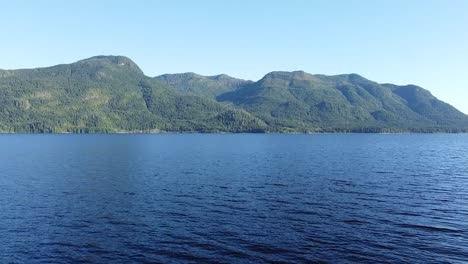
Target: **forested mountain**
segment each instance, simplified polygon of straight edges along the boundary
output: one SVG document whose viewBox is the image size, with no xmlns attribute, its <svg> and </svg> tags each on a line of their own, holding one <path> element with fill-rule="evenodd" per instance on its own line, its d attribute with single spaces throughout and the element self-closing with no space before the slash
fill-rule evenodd
<svg viewBox="0 0 468 264">
<path fill-rule="evenodd" d="M 468 129 L 468 117 L 453 107 L 437 99 L 428 91 L 416 86 L 399 86 L 387 84 L 382 85 L 368 80 L 356 74 L 340 75 L 335 76 L 313 75 L 299 71 L 297 72 L 273 72 L 268 74 L 258 82 L 249 84 L 240 89 L 220 95 L 216 99 L 221 102 L 228 102 L 238 107 L 255 114 L 270 126 L 297 131 L 364 131 L 385 131 L 389 132 L 410 131 L 431 132 L 440 131 L 460 131 Z"/>
<path fill-rule="evenodd" d="M 45 68 L 16 70 L 0 70 L 0 132 L 157 132 L 161 131 L 174 132 L 391 132 L 468 132 L 468 117 L 451 106 L 437 99 L 428 91 L 414 85 L 402 86 L 376 83 L 355 74 L 333 76 L 313 75 L 303 72 L 273 72 L 256 82 L 237 79 L 225 75 L 203 76 L 192 73 L 162 75 L 152 78 L 145 76 L 138 66 L 128 58 L 120 56 L 97 56 L 74 63 Z"/>
<path fill-rule="evenodd" d="M 180 92 L 186 94 L 208 97 L 212 99 L 216 99 L 216 97 L 224 93 L 233 91 L 253 82 L 234 78 L 224 74 L 213 76 L 204 76 L 193 73 L 184 73 L 180 74 L 167 74 L 155 77 L 155 79 L 167 84 L 178 90 Z"/>
<path fill-rule="evenodd" d="M 0 71 L 0 131 L 7 132 L 109 132 L 142 131 L 150 132 L 165 131 L 191 131 L 214 132 L 218 131 L 249 132 L 263 131 L 266 127 L 263 121 L 242 110 L 235 109 L 205 98 L 181 94 L 152 78 L 145 76 L 136 64 L 126 57 L 116 56 L 98 56 L 67 65 L 59 65 L 47 68 L 7 71 Z"/>
</svg>

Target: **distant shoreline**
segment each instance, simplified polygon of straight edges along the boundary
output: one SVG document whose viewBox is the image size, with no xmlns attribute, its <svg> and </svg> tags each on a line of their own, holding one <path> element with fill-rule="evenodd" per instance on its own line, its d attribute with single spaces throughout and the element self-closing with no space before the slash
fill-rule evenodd
<svg viewBox="0 0 468 264">
<path fill-rule="evenodd" d="M 0 132 L 0 135 L 174 135 L 195 134 L 218 135 L 252 135 L 256 134 L 261 135 L 332 135 L 357 134 L 355 135 L 364 134 L 393 135 L 402 135 L 435 134 L 468 134 L 468 132 L 315 132 L 311 133 L 289 132 L 267 132 L 263 133 L 245 132 L 199 132 L 193 131 L 195 132 L 115 132 L 103 133 L 99 132 L 95 133 L 85 133 L 63 132 L 42 133 L 14 132 Z"/>
</svg>

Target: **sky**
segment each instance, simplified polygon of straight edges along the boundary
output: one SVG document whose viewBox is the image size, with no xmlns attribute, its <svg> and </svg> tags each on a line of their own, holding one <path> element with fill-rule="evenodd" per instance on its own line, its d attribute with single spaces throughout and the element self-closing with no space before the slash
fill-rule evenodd
<svg viewBox="0 0 468 264">
<path fill-rule="evenodd" d="M 71 62 L 98 55 L 124 55 L 136 62 L 148 76 L 155 76 L 166 73 L 193 72 L 205 75 L 225 74 L 244 79 L 257 80 L 269 72 L 277 70 L 303 70 L 310 73 L 330 75 L 348 73 L 356 73 L 379 83 L 415 84 L 430 90 L 436 97 L 453 105 L 468 114 L 468 1 L 462 0 L 252 0 L 152 0 L 75 0 L 71 1 L 55 0 L 0 0 L 0 69 L 12 69 L 42 67 Z"/>
</svg>

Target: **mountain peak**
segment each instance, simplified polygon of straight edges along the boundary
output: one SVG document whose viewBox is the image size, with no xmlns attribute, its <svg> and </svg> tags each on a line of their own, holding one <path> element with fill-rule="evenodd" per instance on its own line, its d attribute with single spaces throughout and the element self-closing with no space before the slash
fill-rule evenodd
<svg viewBox="0 0 468 264">
<path fill-rule="evenodd" d="M 120 67 L 127 67 L 133 70 L 143 73 L 139 66 L 129 58 L 124 56 L 104 55 L 98 55 L 100 56 L 95 56 L 82 60 L 81 60 L 76 63 L 105 63 Z"/>
<path fill-rule="evenodd" d="M 186 73 L 170 74 L 165 74 L 158 76 L 155 77 L 155 78 L 171 80 L 189 80 L 193 79 L 202 80 L 208 80 L 206 79 L 213 80 L 232 80 L 237 78 L 235 78 L 230 76 L 226 74 L 220 74 L 211 76 L 207 76 L 198 74 L 191 72 L 184 72 Z M 238 80 L 240 80 L 240 79 L 236 79 Z"/>
<path fill-rule="evenodd" d="M 299 78 L 300 79 L 304 78 L 308 75 L 311 76 L 311 75 L 303 71 L 272 71 L 264 76 L 262 79 L 282 79 L 286 80 Z"/>
<path fill-rule="evenodd" d="M 191 72 L 184 72 L 186 73 L 170 74 L 164 74 L 159 76 L 153 77 L 156 79 L 173 84 L 173 83 L 177 83 L 181 81 L 188 81 L 196 79 L 205 79 L 205 77 L 201 75 Z"/>
<path fill-rule="evenodd" d="M 278 82 L 283 83 L 283 85 L 287 84 L 294 81 L 312 81 L 317 79 L 316 75 L 314 75 L 307 73 L 303 71 L 274 71 L 265 75 L 259 82 L 264 84 L 268 84 L 272 83 L 279 84 Z"/>
<path fill-rule="evenodd" d="M 216 75 L 207 77 L 213 80 L 228 80 L 237 79 L 226 74 L 220 74 Z"/>
</svg>

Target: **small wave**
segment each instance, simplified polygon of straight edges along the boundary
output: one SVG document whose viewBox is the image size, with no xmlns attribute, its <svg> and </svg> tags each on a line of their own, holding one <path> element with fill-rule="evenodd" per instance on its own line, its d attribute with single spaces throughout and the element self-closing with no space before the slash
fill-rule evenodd
<svg viewBox="0 0 468 264">
<path fill-rule="evenodd" d="M 186 171 L 182 171 L 182 174 L 187 175 L 201 175 L 200 173 L 195 171 L 188 170 Z"/>
<path fill-rule="evenodd" d="M 287 184 L 277 183 L 269 183 L 265 185 L 271 186 L 282 187 L 287 187 L 288 185 Z"/>
<path fill-rule="evenodd" d="M 78 245 L 77 245 L 65 242 L 43 242 L 39 244 L 44 247 L 58 247 L 63 248 L 61 247 L 70 248 L 82 248 Z"/>
<path fill-rule="evenodd" d="M 428 231 L 441 232 L 451 232 L 456 233 L 461 232 L 461 230 L 447 227 L 430 226 L 426 225 L 410 224 L 399 224 L 399 226 L 407 228 L 424 230 Z"/>
<path fill-rule="evenodd" d="M 270 246 L 259 244 L 250 244 L 252 245 L 248 245 L 247 248 L 252 251 L 265 254 L 278 254 L 287 253 L 288 251 L 288 250 L 281 248 Z"/>
<path fill-rule="evenodd" d="M 301 210 L 288 210 L 287 212 L 288 214 L 297 215 L 315 215 L 316 213 L 311 211 Z"/>
<path fill-rule="evenodd" d="M 341 221 L 347 224 L 354 225 L 362 225 L 367 224 L 369 223 L 364 221 L 353 219 L 349 219 Z"/>
<path fill-rule="evenodd" d="M 394 172 L 384 171 L 375 171 L 375 173 L 380 174 L 391 174 Z"/>
</svg>

